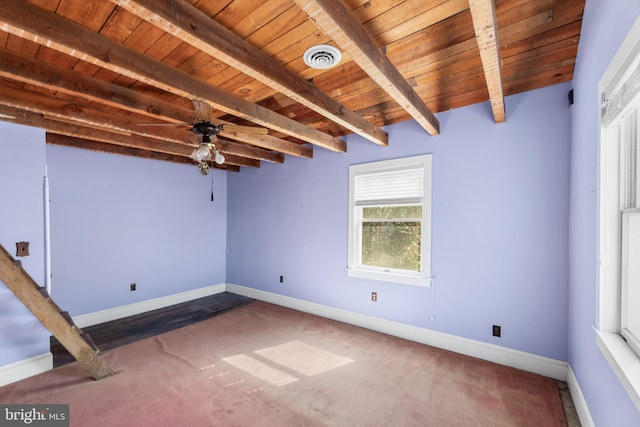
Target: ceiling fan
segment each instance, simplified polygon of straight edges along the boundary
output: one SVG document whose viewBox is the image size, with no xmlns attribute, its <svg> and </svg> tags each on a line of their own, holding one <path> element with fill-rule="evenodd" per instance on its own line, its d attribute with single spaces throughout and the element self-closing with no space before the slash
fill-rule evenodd
<svg viewBox="0 0 640 427">
<path fill-rule="evenodd" d="M 148 126 L 190 126 L 193 132 L 202 136 L 202 142 L 193 151 L 189 157 L 197 163 L 199 171 L 204 175 L 207 175 L 209 171 L 209 165 L 208 161 L 212 159 L 218 164 L 224 164 L 225 158 L 216 148 L 215 143 L 220 132 L 226 131 L 267 135 L 268 131 L 266 128 L 228 124 L 213 124 L 212 108 L 208 103 L 194 98 L 192 102 L 199 121 L 195 123 L 184 123 L 144 124 Z"/>
</svg>

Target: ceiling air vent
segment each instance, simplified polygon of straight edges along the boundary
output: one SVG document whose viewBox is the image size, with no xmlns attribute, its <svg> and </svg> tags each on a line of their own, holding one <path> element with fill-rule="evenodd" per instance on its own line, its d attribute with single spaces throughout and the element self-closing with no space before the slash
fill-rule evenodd
<svg viewBox="0 0 640 427">
<path fill-rule="evenodd" d="M 311 67 L 317 69 L 325 69 L 330 68 L 338 64 L 341 59 L 341 54 L 339 50 L 332 46 L 328 45 L 316 45 L 306 50 L 303 57 L 306 64 Z"/>
</svg>

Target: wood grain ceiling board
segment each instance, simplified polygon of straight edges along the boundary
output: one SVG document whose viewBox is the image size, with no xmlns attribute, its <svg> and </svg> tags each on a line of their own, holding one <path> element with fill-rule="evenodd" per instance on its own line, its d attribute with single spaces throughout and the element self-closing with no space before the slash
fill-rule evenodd
<svg viewBox="0 0 640 427">
<path fill-rule="evenodd" d="M 137 122 L 176 122 L 193 113 L 191 94 L 183 89 L 175 90 L 169 78 L 158 84 L 117 67 L 37 43 L 18 29 L 5 25 L 0 16 L 0 58 L 10 52 L 68 71 L 67 84 L 49 85 L 18 77 L 0 67 L 1 85 L 8 93 L 0 99 L 0 105 L 8 111 L 24 111 L 24 121 L 49 129 L 56 144 L 65 143 L 105 151 L 110 144 L 105 136 L 117 126 L 134 129 L 123 145 L 114 145 L 113 152 L 168 161 L 189 161 L 188 155 L 155 148 L 149 141 L 171 141 L 188 148 L 195 146 L 194 136 L 189 130 L 135 129 Z M 468 0 L 342 0 L 352 22 L 364 30 L 419 98 L 433 113 L 489 100 L 487 77 L 483 70 Z M 277 62 L 292 75 L 311 82 L 314 87 L 376 127 L 408 120 L 412 117 L 356 63 L 347 51 L 336 67 L 324 70 L 311 69 L 301 60 L 305 50 L 313 44 L 339 44 L 320 30 L 294 0 L 157 0 L 157 4 L 171 10 L 175 4 L 192 6 Z M 354 132 L 320 114 L 315 108 L 303 105 L 277 87 L 256 79 L 229 65 L 210 53 L 184 41 L 122 8 L 113 0 L 29 0 L 27 4 L 37 6 L 70 20 L 118 45 L 123 46 L 167 67 L 171 76 L 187 75 L 230 96 L 293 121 L 311 132 L 320 132 L 331 139 Z M 579 42 L 584 0 L 495 0 L 495 10 L 502 92 L 506 96 L 571 80 Z M 309 143 L 279 129 L 266 136 L 237 135 L 234 142 L 225 143 L 226 157 L 237 162 L 226 170 L 258 166 L 265 158 L 278 163 L 288 155 L 312 158 L 314 152 Z M 120 102 L 100 90 L 93 97 L 78 83 L 87 78 L 130 91 Z M 141 94 L 147 104 L 173 105 L 171 115 L 142 110 L 144 103 L 133 106 L 122 103 L 133 94 Z M 248 116 L 228 109 L 213 110 L 214 119 L 246 125 Z M 36 120 L 33 116 L 38 109 L 47 110 L 47 119 Z M 22 108 L 17 108 L 20 90 L 23 101 Z M 78 115 L 86 111 L 86 121 Z M 315 4 L 325 0 L 308 0 Z"/>
<path fill-rule="evenodd" d="M 268 52 L 260 50 L 197 10 L 184 3 L 175 3 L 172 9 L 166 9 L 152 0 L 112 0 L 138 16 L 173 34 L 188 44 L 191 49 L 199 49 L 222 61 L 245 74 L 242 80 L 253 79 L 258 80 L 335 122 L 373 142 L 383 146 L 388 144 L 388 135 L 320 91 L 311 83 L 286 69 L 281 63 L 271 57 Z M 184 56 L 193 56 L 188 53 Z"/>
</svg>

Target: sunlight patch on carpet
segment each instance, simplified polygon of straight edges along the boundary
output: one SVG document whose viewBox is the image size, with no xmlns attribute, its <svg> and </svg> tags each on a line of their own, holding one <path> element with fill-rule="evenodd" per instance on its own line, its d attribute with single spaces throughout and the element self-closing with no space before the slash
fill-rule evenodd
<svg viewBox="0 0 640 427">
<path fill-rule="evenodd" d="M 279 387 L 293 382 L 298 381 L 298 379 L 282 371 L 272 367 L 250 356 L 243 354 L 239 354 L 231 357 L 223 358 L 223 361 L 260 379 Z"/>
<path fill-rule="evenodd" d="M 311 376 L 331 370 L 354 361 L 324 350 L 298 341 L 292 341 L 281 345 L 258 350 L 254 352 L 260 356 L 280 365 L 298 372 L 307 376 Z"/>
</svg>

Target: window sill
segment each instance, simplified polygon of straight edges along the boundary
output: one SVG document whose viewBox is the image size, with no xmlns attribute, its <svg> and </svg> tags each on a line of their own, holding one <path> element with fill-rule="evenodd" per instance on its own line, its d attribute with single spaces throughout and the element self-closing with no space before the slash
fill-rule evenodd
<svg viewBox="0 0 640 427">
<path fill-rule="evenodd" d="M 411 285 L 425 287 L 430 287 L 431 282 L 429 277 L 405 275 L 375 271 L 354 269 L 348 268 L 347 271 L 349 277 L 355 277 L 396 283 L 401 284 Z"/>
<path fill-rule="evenodd" d="M 638 410 L 640 410 L 640 359 L 619 335 L 614 333 L 604 332 L 596 329 L 597 339 L 597 344 L 609 364 L 619 379 Z"/>
</svg>

